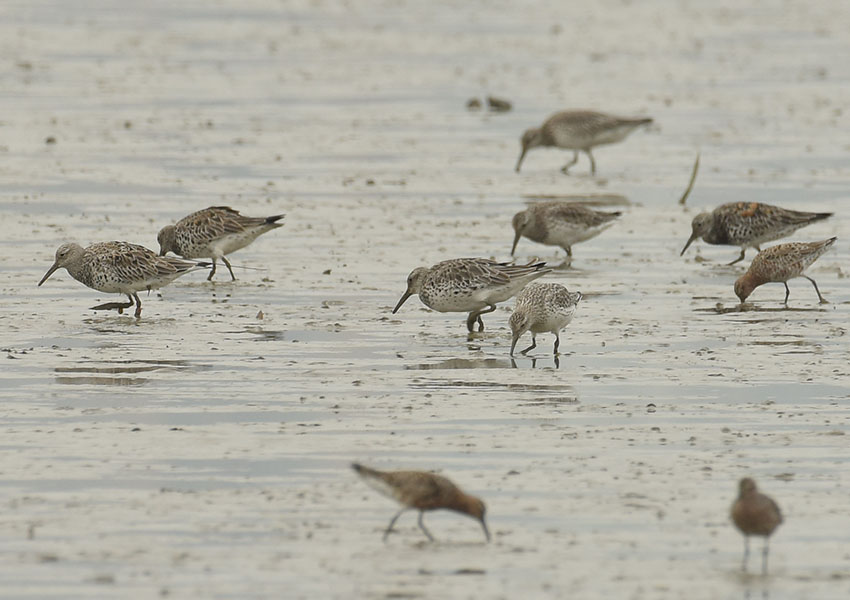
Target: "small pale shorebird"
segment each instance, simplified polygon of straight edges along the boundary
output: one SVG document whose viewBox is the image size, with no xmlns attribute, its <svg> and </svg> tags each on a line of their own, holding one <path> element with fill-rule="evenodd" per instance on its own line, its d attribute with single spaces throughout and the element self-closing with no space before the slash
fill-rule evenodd
<svg viewBox="0 0 850 600">
<path fill-rule="evenodd" d="M 382 493 L 397 500 L 404 507 L 392 518 L 382 538 L 386 540 L 398 518 L 405 510 L 414 509 L 419 511 L 418 525 L 431 542 L 435 540 L 423 524 L 424 511 L 446 509 L 469 515 L 479 521 L 489 543 L 490 535 L 485 520 L 485 505 L 479 498 L 465 493 L 447 478 L 433 473 L 418 471 L 378 471 L 353 462 L 352 468 L 369 484 Z"/>
<path fill-rule="evenodd" d="M 137 291 L 157 289 L 166 285 L 178 277 L 196 269 L 210 267 L 210 263 L 188 261 L 173 257 L 163 257 L 142 246 L 125 242 L 113 241 L 92 244 L 86 248 L 74 243 L 63 244 L 56 250 L 54 263 L 37 285 L 41 286 L 58 268 L 65 268 L 72 277 L 90 288 L 107 293 L 118 293 L 127 295 L 130 301 L 126 304 L 115 302 L 94 306 L 92 310 L 106 310 L 117 309 L 119 314 L 136 304 L 135 317 L 140 317 L 142 308 Z"/>
<path fill-rule="evenodd" d="M 612 225 L 622 213 L 597 211 L 580 204 L 559 201 L 531 203 L 527 209 L 515 214 L 512 220 L 512 225 L 515 232 L 511 253 L 513 256 L 521 236 L 545 245 L 562 247 L 567 254 L 567 262 L 572 256 L 572 245 L 593 238 Z"/>
<path fill-rule="evenodd" d="M 767 204 L 754 202 L 736 202 L 721 205 L 712 211 L 699 214 L 692 221 L 692 233 L 679 256 L 684 253 L 694 240 L 701 238 L 708 244 L 741 246 L 740 256 L 728 265 L 734 264 L 745 258 L 746 249 L 751 247 L 760 252 L 760 244 L 782 238 L 807 225 L 830 217 L 834 213 L 815 213 L 790 210 Z"/>
<path fill-rule="evenodd" d="M 766 575 L 769 549 L 768 543 L 770 537 L 783 520 L 779 507 L 773 499 L 759 492 L 753 478 L 742 478 L 739 483 L 739 494 L 731 508 L 731 517 L 738 530 L 744 535 L 745 547 L 741 570 L 746 571 L 749 554 L 749 536 L 764 536 L 762 568 L 762 573 Z"/>
<path fill-rule="evenodd" d="M 243 216 L 237 211 L 225 206 L 214 206 L 192 213 L 176 223 L 162 228 L 157 237 L 160 247 L 160 256 L 170 251 L 185 258 L 211 258 L 213 266 L 207 280 L 211 280 L 216 270 L 216 260 L 221 259 L 227 267 L 234 282 L 236 279 L 226 255 L 247 246 L 262 234 L 282 226 L 282 223 L 276 223 L 285 215 L 277 215 L 259 218 Z"/>
<path fill-rule="evenodd" d="M 553 354 L 557 356 L 560 342 L 558 333 L 571 322 L 582 297 L 581 292 L 570 292 L 562 285 L 555 283 L 543 283 L 535 282 L 528 285 L 518 294 L 515 309 L 509 320 L 512 336 L 510 353 L 512 357 L 519 338 L 528 330 L 532 335 L 532 345 L 520 352 L 524 354 L 536 347 L 536 333 L 552 332 L 555 336 Z"/>
<path fill-rule="evenodd" d="M 431 267 L 418 267 L 410 273 L 407 280 L 407 289 L 393 310 L 394 315 L 411 295 L 418 294 L 423 304 L 439 312 L 468 312 L 467 327 L 471 333 L 476 320 L 482 332 L 484 325 L 480 315 L 496 311 L 496 304 L 512 297 L 530 282 L 552 270 L 545 268 L 545 262 L 516 265 L 480 258 L 460 258 L 443 261 Z"/>
<path fill-rule="evenodd" d="M 775 282 L 780 282 L 784 284 L 786 291 L 784 302 L 786 306 L 790 292 L 787 283 L 789 279 L 800 277 L 806 278 L 813 284 L 821 304 L 828 303 L 821 294 L 814 279 L 802 273 L 806 269 L 831 247 L 837 238 L 832 238 L 817 242 L 796 242 L 781 244 L 767 248 L 759 253 L 753 260 L 747 272 L 734 283 L 734 290 L 743 305 L 755 288 L 766 283 Z"/>
<path fill-rule="evenodd" d="M 532 128 L 525 131 L 521 139 L 522 150 L 515 169 L 518 173 L 528 150 L 537 147 L 555 147 L 574 150 L 574 159 L 561 169 L 565 174 L 578 160 L 578 154 L 581 150 L 589 157 L 591 165 L 591 175 L 596 173 L 596 164 L 590 149 L 596 146 L 620 142 L 639 126 L 652 123 L 652 118 L 625 118 L 589 110 L 569 110 L 553 114 L 538 128 Z"/>
</svg>

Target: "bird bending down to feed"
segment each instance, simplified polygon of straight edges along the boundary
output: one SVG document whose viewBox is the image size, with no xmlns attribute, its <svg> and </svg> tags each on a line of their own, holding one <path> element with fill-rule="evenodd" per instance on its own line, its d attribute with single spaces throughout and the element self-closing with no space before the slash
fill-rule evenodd
<svg viewBox="0 0 850 600">
<path fill-rule="evenodd" d="M 520 352 L 524 354 L 536 347 L 536 333 L 550 332 L 555 335 L 553 354 L 557 356 L 560 343 L 559 332 L 571 322 L 582 296 L 581 292 L 570 292 L 562 285 L 555 283 L 543 283 L 535 282 L 528 285 L 518 294 L 515 309 L 509 320 L 512 336 L 510 353 L 512 357 L 519 338 L 528 330 L 532 335 L 532 345 Z"/>
<path fill-rule="evenodd" d="M 40 287 L 58 268 L 65 268 L 72 277 L 90 288 L 107 293 L 118 293 L 127 295 L 129 300 L 127 304 L 114 302 L 95 306 L 92 310 L 107 310 L 116 309 L 120 312 L 136 304 L 135 317 L 140 317 L 142 311 L 138 291 L 159 289 L 178 277 L 199 268 L 208 268 L 211 264 L 184 260 L 174 257 L 163 257 L 142 246 L 125 242 L 113 241 L 96 243 L 84 248 L 75 243 L 64 243 L 55 252 L 55 261 L 39 283 Z"/>
<path fill-rule="evenodd" d="M 522 149 L 514 171 L 519 172 L 525 155 L 530 149 L 538 147 L 557 147 L 574 151 L 573 160 L 560 169 L 565 173 L 578 161 L 578 151 L 583 151 L 590 160 L 592 175 L 596 172 L 595 160 L 591 152 L 593 147 L 622 141 L 639 126 L 652 123 L 652 118 L 626 118 L 588 110 L 568 110 L 553 114 L 539 127 L 526 130 L 521 138 Z"/>
<path fill-rule="evenodd" d="M 560 246 L 567 254 L 567 262 L 572 258 L 572 245 L 593 238 L 612 225 L 622 213 L 597 211 L 577 203 L 559 201 L 532 203 L 523 211 L 516 213 L 511 221 L 515 234 L 511 254 L 514 255 L 518 243 L 521 237 L 549 246 Z"/>
<path fill-rule="evenodd" d="M 762 567 L 762 573 L 766 575 L 769 549 L 768 543 L 770 537 L 783 520 L 779 507 L 773 499 L 759 492 L 753 478 L 744 478 L 739 481 L 739 494 L 731 508 L 731 517 L 737 529 L 744 535 L 745 547 L 741 570 L 746 571 L 749 554 L 749 536 L 764 536 Z"/>
<path fill-rule="evenodd" d="M 435 540 L 423 523 L 424 511 L 446 509 L 469 515 L 480 522 L 488 542 L 490 541 L 490 534 L 485 521 L 485 505 L 479 498 L 465 493 L 447 478 L 433 473 L 418 471 L 380 471 L 353 462 L 352 468 L 369 484 L 382 493 L 397 500 L 403 508 L 393 517 L 383 535 L 385 541 L 399 516 L 407 510 L 414 509 L 419 511 L 418 525 L 431 542 Z"/>
<path fill-rule="evenodd" d="M 227 255 L 248 245 L 261 235 L 284 225 L 277 222 L 285 215 L 277 215 L 266 217 L 247 217 L 227 206 L 214 206 L 193 213 L 183 218 L 174 225 L 163 227 L 158 234 L 157 239 L 160 245 L 160 255 L 164 255 L 170 251 L 185 258 L 212 258 L 212 269 L 207 279 L 211 280 L 216 270 L 216 260 L 221 259 L 228 269 L 234 282 L 236 279 Z"/>
<path fill-rule="evenodd" d="M 819 213 L 796 211 L 758 202 L 736 202 L 721 205 L 712 211 L 699 214 L 692 221 L 692 233 L 681 252 L 681 257 L 695 239 L 701 238 L 707 243 L 714 245 L 723 245 L 740 246 L 741 250 L 739 257 L 728 264 L 732 265 L 744 259 L 747 248 L 754 248 L 759 252 L 761 244 L 782 238 L 807 225 L 830 217 L 834 213 Z"/>
<path fill-rule="evenodd" d="M 485 328 L 481 315 L 495 311 L 497 303 L 507 300 L 520 291 L 525 285 L 551 271 L 545 267 L 545 262 L 516 265 L 480 258 L 458 258 L 440 262 L 430 267 L 420 267 L 413 270 L 407 278 L 407 289 L 391 313 L 395 314 L 410 296 L 417 294 L 424 305 L 439 312 L 468 312 L 467 327 L 469 332 L 473 332 L 473 327 L 477 320 L 480 332 Z"/>
<path fill-rule="evenodd" d="M 821 304 L 828 303 L 822 296 L 814 279 L 802 273 L 833 245 L 837 238 L 833 238 L 817 242 L 796 242 L 781 244 L 767 248 L 759 253 L 753 260 L 745 274 L 738 278 L 734 285 L 734 290 L 742 305 L 756 287 L 771 282 L 780 282 L 784 284 L 786 291 L 784 302 L 787 306 L 790 290 L 787 284 L 787 280 L 798 277 L 803 277 L 809 280 L 813 285 Z"/>
</svg>

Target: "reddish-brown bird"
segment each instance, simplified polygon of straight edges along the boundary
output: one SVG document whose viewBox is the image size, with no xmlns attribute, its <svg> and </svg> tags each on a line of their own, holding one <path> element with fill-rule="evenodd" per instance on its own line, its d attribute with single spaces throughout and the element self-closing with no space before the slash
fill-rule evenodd
<svg viewBox="0 0 850 600">
<path fill-rule="evenodd" d="M 481 524 L 488 542 L 490 541 L 490 536 L 485 520 L 485 504 L 478 498 L 465 493 L 447 478 L 433 473 L 417 471 L 379 471 L 353 462 L 352 468 L 368 483 L 382 493 L 393 498 L 404 506 L 393 518 L 382 536 L 386 540 L 399 516 L 407 510 L 414 509 L 419 511 L 418 525 L 431 542 L 435 540 L 423 524 L 424 512 L 429 510 L 446 509 L 466 514 L 478 520 Z"/>
<path fill-rule="evenodd" d="M 731 517 L 736 527 L 745 537 L 745 549 L 741 568 L 745 572 L 749 555 L 749 536 L 755 535 L 764 537 L 762 573 L 767 575 L 768 547 L 769 538 L 775 530 L 783 521 L 779 507 L 773 499 L 759 492 L 753 478 L 742 478 L 739 483 L 739 493 L 738 497 L 731 507 Z"/>
<path fill-rule="evenodd" d="M 789 279 L 800 277 L 806 278 L 813 284 L 819 299 L 820 303 L 828 303 L 821 294 L 814 279 L 803 274 L 803 271 L 813 263 L 833 245 L 837 238 L 832 238 L 817 242 L 796 242 L 781 244 L 766 249 L 758 254 L 753 260 L 747 272 L 736 281 L 734 285 L 735 292 L 743 304 L 756 287 L 771 282 L 780 282 L 784 284 L 786 291 L 784 302 L 786 306 L 790 292 L 787 283 Z"/>
</svg>

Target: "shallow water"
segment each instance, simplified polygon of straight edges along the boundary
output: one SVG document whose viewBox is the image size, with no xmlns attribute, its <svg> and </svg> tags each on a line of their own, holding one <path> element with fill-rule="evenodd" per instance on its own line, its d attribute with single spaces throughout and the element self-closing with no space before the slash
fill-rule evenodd
<svg viewBox="0 0 850 600">
<path fill-rule="evenodd" d="M 349 597 L 846 598 L 850 590 L 846 524 L 850 281 L 847 276 L 849 150 L 840 132 L 850 94 L 850 16 L 844 3 L 638 3 L 482 3 L 157 2 L 135 7 L 81 1 L 8 4 L 0 24 L 5 57 L 0 178 L 0 293 L 3 498 L 1 581 L 5 597 Z M 548 334 L 529 357 L 508 357 L 510 301 L 485 318 L 486 332 L 468 338 L 463 315 L 432 313 L 413 298 L 392 315 L 410 269 L 458 255 L 509 258 L 512 215 L 538 197 L 580 197 L 624 212 L 616 226 L 574 249 L 574 265 L 546 276 L 585 296 L 554 360 Z M 36 288 L 60 243 L 122 239 L 155 248 L 158 228 L 210 204 L 229 204 L 251 215 L 286 213 L 285 225 L 232 256 L 239 282 L 191 274 L 143 299 L 143 318 L 87 310 L 116 298 L 86 289 L 61 270 Z M 810 270 L 830 304 L 818 305 L 809 281 L 793 280 L 788 310 L 779 284 L 760 287 L 740 312 L 731 285 L 749 262 L 725 267 L 739 250 L 696 243 L 680 258 L 695 213 L 737 199 L 837 214 L 797 233 L 795 240 L 840 239 Z M 486 546 L 475 522 L 453 514 L 427 515 L 437 543 L 427 544 L 408 513 L 385 545 L 380 535 L 396 508 L 355 478 L 348 465 L 353 459 L 382 468 L 437 469 L 486 501 L 494 542 Z M 655 125 L 595 154 L 599 177 L 589 177 L 584 156 L 567 177 L 558 171 L 570 153 L 536 149 L 514 174 L 520 132 L 566 106 L 655 117 Z M 779 502 L 787 519 L 772 540 L 770 577 L 740 575 L 741 539 L 727 517 L 739 477 L 751 475 Z M 491 93 L 514 102 L 509 113 L 467 112 L 466 99 Z M 562 262 L 564 252 L 521 240 L 517 258 Z M 677 205 L 699 150 L 702 168 L 685 207 Z M 758 540 L 749 569 L 759 571 Z"/>
</svg>

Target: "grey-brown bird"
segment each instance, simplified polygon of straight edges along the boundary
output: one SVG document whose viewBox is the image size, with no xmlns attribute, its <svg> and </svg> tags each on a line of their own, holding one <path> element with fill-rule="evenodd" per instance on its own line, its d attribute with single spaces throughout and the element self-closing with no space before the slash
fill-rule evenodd
<svg viewBox="0 0 850 600">
<path fill-rule="evenodd" d="M 407 510 L 414 509 L 419 511 L 418 525 L 431 542 L 435 540 L 423 523 L 424 511 L 446 509 L 469 515 L 479 521 L 489 543 L 490 535 L 485 520 L 485 505 L 479 498 L 465 493 L 447 478 L 433 473 L 418 471 L 380 471 L 353 462 L 352 468 L 368 483 L 380 492 L 396 500 L 402 505 L 402 509 L 393 517 L 383 535 L 385 541 L 398 518 Z"/>
<path fill-rule="evenodd" d="M 746 571 L 749 554 L 749 536 L 764 536 L 762 573 L 767 575 L 767 569 L 769 546 L 768 547 L 769 538 L 783 521 L 779 507 L 773 499 L 759 492 L 753 478 L 742 478 L 739 483 L 739 494 L 731 508 L 731 517 L 738 530 L 744 535 L 745 547 L 741 570 Z"/>
<path fill-rule="evenodd" d="M 519 173 L 522 162 L 528 150 L 538 147 L 557 147 L 574 151 L 573 160 L 561 168 L 562 172 L 567 174 L 570 167 L 577 163 L 579 150 L 588 156 L 591 166 L 591 174 L 595 174 L 596 170 L 595 160 L 591 152 L 592 148 L 596 146 L 615 143 L 623 140 L 639 126 L 652 123 L 652 118 L 626 118 L 589 110 L 568 110 L 553 114 L 540 127 L 527 129 L 521 137 L 521 154 L 514 170 Z"/>
</svg>

